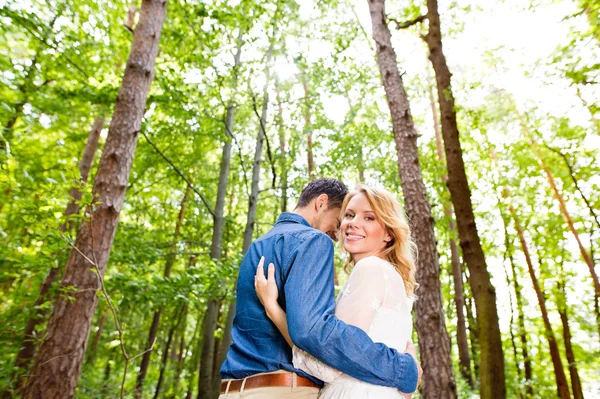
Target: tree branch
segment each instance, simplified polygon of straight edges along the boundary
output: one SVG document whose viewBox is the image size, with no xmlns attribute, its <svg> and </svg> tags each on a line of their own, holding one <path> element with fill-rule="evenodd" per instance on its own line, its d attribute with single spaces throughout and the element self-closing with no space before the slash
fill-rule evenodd
<svg viewBox="0 0 600 399">
<path fill-rule="evenodd" d="M 261 128 L 263 132 L 266 143 L 267 149 L 268 158 L 270 163 L 271 168 L 273 177 L 272 180 L 272 186 L 274 189 L 276 182 L 276 177 L 277 177 L 271 150 L 269 139 L 262 119 L 258 112 L 256 102 L 256 98 L 253 92 L 252 95 L 252 105 L 254 113 L 258 117 Z"/>
<path fill-rule="evenodd" d="M 396 24 L 396 29 L 400 30 L 409 28 L 411 26 L 415 25 L 424 21 L 427 17 L 426 15 L 422 15 L 410 21 L 399 22 L 398 20 L 397 20 L 393 18 L 387 18 L 389 22 L 392 22 Z"/>
<path fill-rule="evenodd" d="M 142 134 L 146 139 L 147 141 L 155 150 L 176 172 L 190 187 L 200 198 L 203 203 L 206 207 L 208 211 L 214 218 L 215 214 L 206 200 L 203 196 L 194 186 L 191 182 L 173 163 L 164 153 L 160 151 L 156 145 L 151 141 L 147 135 L 143 130 L 137 131 Z"/>
</svg>

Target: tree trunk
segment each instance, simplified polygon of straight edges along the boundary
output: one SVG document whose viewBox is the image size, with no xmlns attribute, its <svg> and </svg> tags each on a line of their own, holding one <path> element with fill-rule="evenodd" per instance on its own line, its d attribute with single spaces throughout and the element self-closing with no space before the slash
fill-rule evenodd
<svg viewBox="0 0 600 399">
<path fill-rule="evenodd" d="M 251 186 L 251 190 L 248 204 L 247 221 L 243 238 L 242 256 L 246 254 L 247 250 L 252 242 L 255 223 L 258 198 L 261 164 L 263 142 L 266 134 L 265 129 L 269 102 L 268 89 L 270 81 L 270 69 L 273 50 L 273 44 L 271 44 L 268 51 L 266 61 L 264 95 L 260 120 L 253 162 L 253 168 Z M 234 298 L 229 305 L 225 328 L 221 345 L 220 355 L 218 360 L 219 364 L 219 368 L 225 360 L 231 341 L 231 330 L 236 307 L 236 301 Z M 215 375 L 213 383 L 213 392 L 215 395 L 220 386 L 220 379 Z M 205 357 L 203 354 L 203 364 Z"/>
<path fill-rule="evenodd" d="M 576 189 L 584 201 L 597 227 L 600 228 L 600 222 L 594 209 L 590 202 L 581 189 L 572 166 L 567 157 L 567 156 L 557 149 L 551 147 L 546 145 L 547 148 L 560 156 L 568 168 L 570 176 Z M 596 316 L 596 321 L 598 333 L 600 334 L 600 295 L 595 291 L 594 298 L 594 309 Z M 592 223 L 590 229 L 590 259 L 593 265 L 594 263 L 593 249 L 594 229 L 594 223 Z"/>
<path fill-rule="evenodd" d="M 550 353 L 556 378 L 557 390 L 558 394 L 561 399 L 569 399 L 570 395 L 567 381 L 563 366 L 561 361 L 558 347 L 549 318 L 544 296 L 535 273 L 532 262 L 527 243 L 525 239 L 524 232 L 514 206 L 509 202 L 509 207 L 515 226 L 520 244 L 525 258 L 532 283 L 536 293 L 545 328 L 545 333 L 550 349 Z M 508 198 L 508 191 L 506 188 L 505 192 Z"/>
<path fill-rule="evenodd" d="M 288 155 L 286 149 L 286 137 L 284 125 L 283 110 L 280 95 L 280 89 L 279 80 L 276 78 L 276 89 L 278 109 L 277 120 L 280 149 L 279 159 L 281 178 L 281 211 L 282 213 L 287 211 L 288 203 L 288 196 L 287 192 L 288 188 L 288 172 L 287 159 Z"/>
<path fill-rule="evenodd" d="M 88 336 L 98 299 L 99 277 L 103 278 L 115 234 L 120 212 L 123 202 L 149 89 L 154 75 L 153 70 L 166 9 L 166 0 L 144 0 L 138 25 L 135 31 L 132 47 L 102 155 L 93 190 L 95 205 L 87 210 L 87 218 L 80 226 L 74 248 L 66 265 L 61 287 L 70 293 L 56 299 L 48 325 L 45 340 L 39 350 L 24 394 L 25 398 L 53 397 L 68 398 L 73 397 L 85 352 Z M 96 272 L 91 270 L 91 261 L 95 264 Z"/>
<path fill-rule="evenodd" d="M 433 221 L 419 162 L 417 142 L 417 134 L 410 112 L 409 104 L 398 68 L 394 49 L 391 44 L 391 36 L 386 21 L 384 0 L 368 0 L 379 67 L 390 111 L 398 158 L 398 164 L 407 214 L 411 223 L 412 233 L 418 248 L 417 280 L 420 285 L 417 295 L 415 324 L 418 335 L 420 357 L 424 373 L 422 390 L 423 398 L 456 398 L 457 396 L 450 355 L 450 343 L 445 324 L 439 279 L 440 271 L 436 246 Z"/>
<path fill-rule="evenodd" d="M 163 350 L 161 361 L 161 365 L 160 369 L 159 376 L 155 389 L 154 395 L 154 399 L 158 398 L 162 385 L 170 351 L 170 349 L 175 331 L 176 331 L 183 319 L 183 318 L 187 316 L 187 304 L 180 306 L 176 314 L 175 322 L 169 331 L 168 337 Z"/>
<path fill-rule="evenodd" d="M 571 385 L 573 392 L 573 399 L 583 399 L 584 397 L 580 378 L 577 367 L 577 362 L 572 348 L 571 339 L 571 332 L 568 317 L 568 307 L 566 301 L 566 290 L 564 272 L 562 262 L 560 268 L 560 277 L 557 283 L 559 290 L 559 296 L 557 305 L 563 328 L 563 337 L 571 380 Z"/>
<path fill-rule="evenodd" d="M 28 370 L 30 364 L 34 357 L 36 348 L 36 338 L 34 335 L 37 326 L 44 322 L 47 317 L 48 310 L 40 306 L 48 301 L 52 300 L 50 290 L 53 285 L 60 277 L 62 273 L 62 267 L 51 268 L 42 285 L 37 298 L 33 306 L 33 314 L 30 318 L 26 326 L 21 347 L 17 355 L 15 362 L 15 367 L 12 377 L 19 392 L 24 388 L 25 381 L 23 372 Z M 72 230 L 74 226 L 73 220 L 68 218 L 79 213 L 80 205 L 82 194 L 81 189 L 86 182 L 98 147 L 98 143 L 101 131 L 104 125 L 104 117 L 98 117 L 94 123 L 89 135 L 79 164 L 80 178 L 73 186 L 70 191 L 71 200 L 64 213 L 66 221 L 58 228 L 62 232 L 66 232 Z"/>
<path fill-rule="evenodd" d="M 312 134 L 311 117 L 310 108 L 311 110 L 311 102 L 309 92 L 309 84 L 305 73 L 303 73 L 303 82 L 305 106 L 304 115 L 305 121 L 305 125 L 304 129 L 307 147 L 307 161 L 309 177 L 310 182 L 315 179 L 313 148 Z"/>
<path fill-rule="evenodd" d="M 520 399 L 525 397 L 522 391 L 520 382 L 522 381 L 522 372 L 519 360 L 519 355 L 518 351 L 514 332 L 513 327 L 515 325 L 514 316 L 514 309 L 512 297 L 509 293 L 509 300 L 510 320 L 509 331 L 512 349 L 513 349 L 514 363 L 517 371 L 518 385 L 518 394 Z M 506 268 L 504 268 L 507 285 L 509 288 L 511 285 L 510 278 Z M 505 255 L 503 264 L 506 263 L 508 248 L 505 252 Z"/>
<path fill-rule="evenodd" d="M 533 392 L 532 369 L 531 360 L 529 356 L 528 343 L 527 335 L 525 327 L 525 322 L 523 308 L 523 302 L 521 289 L 517 275 L 517 267 L 514 258 L 514 248 L 509 237 L 508 230 L 508 221 L 504 214 L 502 214 L 505 238 L 506 255 L 508 258 L 512 273 L 512 284 L 514 288 L 517 308 L 518 331 L 521 343 L 522 356 L 524 365 L 525 382 L 525 398 L 533 398 Z M 510 287 L 511 282 L 506 272 L 508 286 Z M 518 358 L 516 358 L 517 363 L 518 365 Z"/>
<path fill-rule="evenodd" d="M 240 27 L 237 42 L 236 53 L 234 58 L 233 77 L 231 85 L 232 95 L 227 106 L 225 122 L 225 132 L 228 137 L 225 141 L 222 154 L 216 203 L 210 254 L 212 259 L 220 260 L 222 253 L 222 243 L 224 223 L 224 206 L 227 189 L 231 158 L 231 152 L 235 111 L 234 98 L 238 82 L 238 70 L 240 65 L 243 42 L 243 31 Z M 210 342 L 203 342 L 203 348 L 200 366 L 198 399 L 209 399 L 216 386 L 221 384 L 219 374 L 213 375 L 214 349 L 214 335 L 217 319 L 213 319 L 212 314 L 218 314 L 217 301 L 210 299 L 207 305 L 207 315 L 211 315 L 211 317 L 205 317 L 205 322 L 203 328 L 203 337 Z M 205 351 L 209 346 L 211 353 Z M 201 380 L 204 386 L 199 385 Z"/>
<path fill-rule="evenodd" d="M 448 185 L 455 211 L 463 257 L 469 269 L 471 277 L 471 285 L 477 313 L 480 350 L 480 391 L 481 399 L 506 398 L 506 389 L 503 351 L 496 304 L 496 294 L 489 275 L 474 216 L 470 191 L 464 165 L 457 124 L 455 106 L 451 86 L 451 76 L 443 52 L 437 0 L 427 0 L 427 18 L 429 22 L 429 30 L 425 38 L 430 53 L 429 57 L 435 72 L 441 115 L 441 124 L 448 169 Z"/>
<path fill-rule="evenodd" d="M 188 389 L 185 398 L 187 399 L 191 399 L 193 395 L 194 386 L 193 381 L 197 371 L 199 372 L 201 358 L 202 344 L 202 340 L 200 339 L 201 327 L 204 323 L 204 320 L 200 321 L 200 318 L 198 318 L 195 331 L 192 342 L 197 342 L 193 351 L 194 355 L 190 361 L 191 365 L 190 369 L 188 369 Z"/>
<path fill-rule="evenodd" d="M 456 232 L 452 207 L 448 202 L 444 201 L 443 205 L 445 217 L 449 220 L 450 239 L 449 240 L 451 255 L 452 274 L 455 294 L 454 299 L 456 307 L 457 319 L 457 341 L 459 357 L 459 368 L 462 376 L 468 383 L 471 388 L 474 389 L 474 381 L 471 373 L 470 360 L 466 321 L 464 311 L 465 305 L 462 275 L 462 265 L 460 259 L 458 246 L 452 235 Z M 434 128 L 436 143 L 436 149 L 439 161 L 444 162 L 444 153 L 438 114 L 433 92 L 433 88 L 429 86 L 430 102 L 434 123 Z M 447 175 L 443 174 L 442 179 L 447 184 Z"/>
<path fill-rule="evenodd" d="M 98 324 L 98 328 L 95 334 L 94 333 L 94 338 L 91 345 L 87 352 L 86 360 L 88 364 L 93 364 L 95 360 L 97 354 L 97 350 L 104 327 L 105 322 L 108 314 L 108 309 L 105 309 L 102 313 L 99 319 Z"/>
<path fill-rule="evenodd" d="M 161 315 L 163 310 L 162 306 L 154 313 L 148 336 L 147 344 L 140 366 L 137 378 L 134 398 L 141 398 L 146 374 L 149 366 L 152 350 L 150 350 L 155 342 L 158 333 Z M 175 253 L 180 236 L 185 214 L 186 204 L 191 193 L 191 186 L 188 184 L 182 200 L 181 201 L 175 228 L 173 239 L 173 244 L 170 249 L 172 251 L 167 255 L 164 272 L 164 278 L 167 279 L 169 278 L 176 259 Z"/>
<path fill-rule="evenodd" d="M 514 258 L 514 248 L 509 238 L 508 229 L 508 221 L 505 215 L 501 213 L 504 229 L 506 253 L 510 262 L 513 278 L 512 280 L 515 292 L 518 316 L 519 334 L 522 346 L 522 350 L 525 373 L 525 398 L 532 398 L 534 393 L 533 391 L 532 368 L 531 359 L 529 355 L 527 334 L 525 326 L 525 321 L 523 307 L 523 301 L 521 287 L 518 281 L 517 267 Z M 489 142 L 490 148 L 490 155 L 493 166 L 500 176 L 501 173 L 496 152 Z M 507 188 L 503 195 L 508 195 Z"/>
<path fill-rule="evenodd" d="M 202 347 L 199 374 L 198 383 L 198 399 L 212 399 L 213 385 L 212 377 L 214 353 L 214 344 L 215 340 L 214 333 L 217 323 L 219 306 L 219 302 L 214 299 L 209 299 L 203 323 L 203 328 Z"/>
<path fill-rule="evenodd" d="M 179 340 L 176 351 L 176 361 L 175 372 L 172 391 L 176 394 L 178 389 L 181 375 L 184 366 L 185 360 L 186 345 L 185 338 L 185 333 L 187 328 L 188 308 L 188 304 L 186 303 L 182 311 L 182 317 L 181 315 L 182 322 L 177 333 L 176 341 Z"/>
<path fill-rule="evenodd" d="M 468 327 L 470 346 L 471 359 L 473 359 L 473 368 L 474 378 L 477 382 L 479 379 L 479 344 L 477 332 L 477 321 L 473 313 L 473 307 L 472 292 L 469 290 L 470 286 L 470 281 L 467 275 L 465 275 L 466 284 L 465 287 L 465 306 L 468 323 Z"/>
<path fill-rule="evenodd" d="M 600 282 L 595 271 L 593 260 L 584 247 L 580 239 L 579 234 L 567 209 L 563 196 L 556 186 L 553 175 L 543 158 L 539 147 L 531 134 L 527 125 L 522 115 L 517 112 L 523 132 L 530 143 L 540 166 L 544 171 L 553 193 L 559 203 L 559 207 L 566 222 L 578 245 L 581 254 L 589 269 L 593 281 L 596 299 L 600 296 Z"/>
</svg>

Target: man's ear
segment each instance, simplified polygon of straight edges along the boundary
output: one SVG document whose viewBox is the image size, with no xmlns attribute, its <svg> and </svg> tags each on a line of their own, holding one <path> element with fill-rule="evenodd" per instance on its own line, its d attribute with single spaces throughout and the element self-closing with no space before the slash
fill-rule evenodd
<svg viewBox="0 0 600 399">
<path fill-rule="evenodd" d="M 326 194 L 321 194 L 316 198 L 315 203 L 315 209 L 318 213 L 319 209 L 321 209 L 326 210 L 328 206 L 328 195 Z"/>
</svg>

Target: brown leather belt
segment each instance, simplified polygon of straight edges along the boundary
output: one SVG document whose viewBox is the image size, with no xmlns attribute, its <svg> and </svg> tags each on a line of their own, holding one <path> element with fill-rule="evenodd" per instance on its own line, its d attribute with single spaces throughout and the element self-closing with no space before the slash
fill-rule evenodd
<svg viewBox="0 0 600 399">
<path fill-rule="evenodd" d="M 263 387 L 292 387 L 294 377 L 293 373 L 273 373 L 269 374 L 263 374 L 245 378 L 244 390 Z M 237 379 L 235 380 L 226 380 L 221 383 L 221 394 L 226 393 L 228 384 L 229 384 L 229 388 L 228 392 L 237 392 L 241 390 L 244 379 Z M 320 388 L 318 384 L 315 383 L 308 378 L 296 375 L 296 387 L 309 387 Z"/>
</svg>

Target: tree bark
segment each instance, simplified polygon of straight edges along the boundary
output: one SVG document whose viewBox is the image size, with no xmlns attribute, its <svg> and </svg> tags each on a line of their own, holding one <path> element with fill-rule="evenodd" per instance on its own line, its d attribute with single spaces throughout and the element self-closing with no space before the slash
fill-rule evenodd
<svg viewBox="0 0 600 399">
<path fill-rule="evenodd" d="M 557 305 L 563 328 L 563 336 L 571 381 L 571 385 L 574 399 L 584 399 L 582 386 L 577 367 L 577 362 L 572 348 L 571 339 L 572 338 L 568 317 L 568 308 L 566 300 L 566 291 L 564 271 L 562 263 L 561 262 L 559 280 L 557 284 L 560 293 Z"/>
<path fill-rule="evenodd" d="M 265 79 L 264 94 L 255 150 L 253 162 L 253 166 L 251 186 L 251 190 L 248 203 L 247 220 L 244 235 L 242 252 L 244 256 L 253 240 L 253 234 L 255 225 L 259 188 L 262 152 L 263 143 L 265 138 L 265 129 L 267 117 L 269 99 L 268 92 L 268 88 L 270 81 L 270 67 L 273 51 L 273 44 L 271 44 L 267 53 L 265 72 Z M 218 361 L 220 367 L 225 360 L 231 341 L 231 330 L 236 307 L 236 301 L 234 298 L 229 304 L 225 328 Z M 221 380 L 215 375 L 213 386 L 213 391 L 216 395 Z M 215 324 L 212 328 L 214 332 Z M 203 364 L 205 357 L 203 354 Z"/>
<path fill-rule="evenodd" d="M 545 328 L 545 334 L 548 341 L 552 361 L 556 378 L 557 390 L 558 394 L 561 399 L 570 399 L 570 394 L 566 377 L 560 357 L 559 350 L 549 318 L 544 295 L 539 284 L 532 262 L 527 243 L 525 238 L 523 229 L 513 204 L 509 202 L 509 207 L 514 223 L 517 234 L 526 262 L 532 283 L 536 293 Z M 507 188 L 504 195 L 510 200 Z"/>
<path fill-rule="evenodd" d="M 105 309 L 102 313 L 99 319 L 98 324 L 98 328 L 95 334 L 94 333 L 94 338 L 91 345 L 87 352 L 86 360 L 89 364 L 93 364 L 95 360 L 97 354 L 97 350 L 104 327 L 105 322 L 108 314 L 108 309 Z"/>
<path fill-rule="evenodd" d="M 150 350 L 155 342 L 158 333 L 161 316 L 163 309 L 161 305 L 158 310 L 154 313 L 151 325 L 149 330 L 147 344 L 140 366 L 136 382 L 136 387 L 134 395 L 135 398 L 141 398 L 146 374 L 149 366 L 152 350 Z M 175 251 L 181 234 L 181 230 L 184 220 L 186 205 L 191 193 L 191 186 L 188 184 L 180 205 L 173 238 L 173 244 L 170 249 L 171 251 L 167 256 L 163 275 L 165 279 L 169 278 L 176 259 Z"/>
<path fill-rule="evenodd" d="M 513 327 L 515 323 L 514 318 L 514 309 L 512 297 L 509 293 L 509 301 L 510 319 L 509 332 L 511 341 L 511 345 L 513 350 L 514 361 L 515 367 L 517 371 L 517 376 L 519 384 L 518 391 L 519 398 L 525 398 L 520 385 L 520 381 L 522 381 L 522 372 L 519 360 L 519 356 Z M 511 285 L 510 278 L 506 268 L 504 268 L 507 285 L 509 288 Z M 506 263 L 508 248 L 505 252 L 504 260 L 503 264 Z"/>
<path fill-rule="evenodd" d="M 540 167 L 544 170 L 549 184 L 556 199 L 559 203 L 560 210 L 570 230 L 578 245 L 581 254 L 589 269 L 593 282 L 596 300 L 600 297 L 600 280 L 599 280 L 595 270 L 593 261 L 589 253 L 587 252 L 580 239 L 579 234 L 568 211 L 563 197 L 556 185 L 553 174 L 543 159 L 541 152 L 537 143 L 534 139 L 522 115 L 517 112 L 522 129 L 526 137 L 530 143 Z M 513 107 L 517 108 L 513 103 Z"/>
<path fill-rule="evenodd" d="M 518 328 L 521 345 L 522 356 L 524 365 L 525 389 L 525 398 L 532 398 L 534 393 L 533 391 L 532 370 L 531 359 L 529 355 L 527 333 L 525 327 L 525 321 L 523 307 L 523 301 L 521 287 L 518 281 L 517 268 L 514 258 L 514 248 L 508 234 L 508 222 L 503 213 L 502 217 L 504 228 L 506 253 L 510 263 L 513 278 L 512 279 L 512 284 L 514 289 L 517 308 L 517 312 Z"/>
<path fill-rule="evenodd" d="M 449 221 L 449 225 L 450 237 L 449 242 L 451 254 L 452 275 L 454 286 L 454 298 L 457 316 L 457 341 L 459 357 L 459 368 L 462 376 L 468 383 L 471 388 L 474 389 L 474 381 L 471 373 L 470 360 L 466 321 L 464 311 L 465 305 L 462 275 L 462 265 L 460 259 L 458 246 L 452 235 L 456 232 L 456 226 L 454 220 L 452 206 L 448 202 L 444 201 L 443 206 L 445 216 Z M 430 105 L 432 110 L 436 143 L 436 149 L 438 158 L 442 163 L 445 160 L 437 107 L 435 101 L 432 86 L 429 87 Z M 447 174 L 443 174 L 442 179 L 447 184 Z"/>
<path fill-rule="evenodd" d="M 507 254 L 511 267 L 513 278 L 512 280 L 515 294 L 518 316 L 519 334 L 521 343 L 525 373 L 525 397 L 529 398 L 533 397 L 533 391 L 532 368 L 531 359 L 529 355 L 527 333 L 525 327 L 525 321 L 523 307 L 523 301 L 521 287 L 518 281 L 517 267 L 514 258 L 514 248 L 509 238 L 508 229 L 508 221 L 506 216 L 501 212 L 504 229 L 506 254 Z M 490 149 L 490 156 L 494 167 L 500 176 L 501 173 L 496 153 L 493 146 L 488 142 Z M 506 197 L 509 193 L 505 187 L 503 195 Z"/>
<path fill-rule="evenodd" d="M 202 345 L 198 384 L 198 399 L 212 399 L 213 385 L 213 366 L 215 341 L 214 332 L 216 328 L 218 318 L 219 302 L 215 299 L 209 299 L 203 323 L 203 330 Z"/>
<path fill-rule="evenodd" d="M 51 293 L 51 288 L 60 277 L 62 273 L 62 267 L 51 268 L 42 285 L 39 293 L 33 307 L 34 313 L 30 318 L 26 326 L 21 347 L 17 355 L 15 362 L 15 367 L 12 378 L 15 381 L 18 392 L 22 392 L 26 383 L 23 372 L 28 369 L 34 357 L 36 349 L 36 340 L 34 333 L 37 327 L 47 319 L 48 309 L 41 308 L 43 303 L 52 300 Z M 62 232 L 66 232 L 72 230 L 74 226 L 73 220 L 68 218 L 79 213 L 80 205 L 82 194 L 81 190 L 83 185 L 87 182 L 88 177 L 98 146 L 99 137 L 104 124 L 104 117 L 98 117 L 94 123 L 89 135 L 79 164 L 80 178 L 73 186 L 70 191 L 71 200 L 66 209 L 64 214 L 66 221 L 58 228 Z"/>
<path fill-rule="evenodd" d="M 225 121 L 225 131 L 227 138 L 224 143 L 220 167 L 219 181 L 216 202 L 210 253 L 212 259 L 219 261 L 222 255 L 222 243 L 224 224 L 224 206 L 227 189 L 231 158 L 231 152 L 235 111 L 234 98 L 238 82 L 238 70 L 241 63 L 241 57 L 243 42 L 243 31 L 240 27 L 237 42 L 236 53 L 234 58 L 233 77 L 231 85 L 232 95 L 227 106 Z M 212 317 L 206 317 L 203 329 L 203 337 L 211 342 L 203 342 L 203 348 L 201 360 L 199 379 L 205 386 L 199 386 L 198 399 L 209 399 L 212 393 L 220 383 L 219 373 L 213 374 L 214 362 L 214 335 L 217 319 Z M 217 301 L 210 299 L 207 304 L 207 315 L 218 314 Z M 203 351 L 208 347 L 212 348 L 211 353 Z"/>
<path fill-rule="evenodd" d="M 384 0 L 368 0 L 379 67 L 390 111 L 398 159 L 398 164 L 407 214 L 411 224 L 412 233 L 418 248 L 417 280 L 421 286 L 418 292 L 419 299 L 416 303 L 416 318 L 415 323 L 418 337 L 420 356 L 424 373 L 423 377 L 422 394 L 424 398 L 456 398 L 457 394 L 450 355 L 450 343 L 445 324 L 439 278 L 440 272 L 432 216 L 421 171 L 418 154 L 417 137 L 402 79 L 398 69 L 395 52 L 391 44 L 391 36 L 386 20 Z"/>
<path fill-rule="evenodd" d="M 162 385 L 170 351 L 170 349 L 173 339 L 174 334 L 177 329 L 185 316 L 187 316 L 187 305 L 181 305 L 176 313 L 175 323 L 174 323 L 169 331 L 166 343 L 165 344 L 162 355 L 158 381 L 157 382 L 153 398 L 157 399 L 161 390 Z"/>
<path fill-rule="evenodd" d="M 288 188 L 288 171 L 287 160 L 288 154 L 286 148 L 286 137 L 284 125 L 283 110 L 280 95 L 281 91 L 278 78 L 276 80 L 276 89 L 278 109 L 277 120 L 279 140 L 279 159 L 281 178 L 281 211 L 282 213 L 287 211 L 288 203 L 288 196 L 287 192 Z"/>
<path fill-rule="evenodd" d="M 479 344 L 477 332 L 477 321 L 473 313 L 473 306 L 472 293 L 469 289 L 470 280 L 465 273 L 466 286 L 465 284 L 465 306 L 468 323 L 468 331 L 469 335 L 471 359 L 473 359 L 473 372 L 475 380 L 479 380 Z"/>
<path fill-rule="evenodd" d="M 441 124 L 448 169 L 448 185 L 455 211 L 463 257 L 470 271 L 471 285 L 477 313 L 480 350 L 480 393 L 482 399 L 506 398 L 505 370 L 501 336 L 498 321 L 495 290 L 491 282 L 476 225 L 468 182 L 465 170 L 456 118 L 455 104 L 451 86 L 451 76 L 443 51 L 437 0 L 427 0 L 427 18 L 430 25 L 425 39 L 430 53 L 429 57 L 435 72 L 441 115 Z"/>
<path fill-rule="evenodd" d="M 93 189 L 95 205 L 87 210 L 87 218 L 80 226 L 74 248 L 66 265 L 61 287 L 68 293 L 56 299 L 48 325 L 45 339 L 38 352 L 23 398 L 55 397 L 72 398 L 76 387 L 98 298 L 96 292 L 105 271 L 116 230 L 143 116 L 148 93 L 153 77 L 154 66 L 161 32 L 166 10 L 166 0 L 143 0 L 139 24 L 136 28 L 128 62 L 124 75 Z M 97 272 L 92 271 L 92 261 Z"/>
<path fill-rule="evenodd" d="M 315 180 L 314 162 L 313 147 L 312 135 L 311 116 L 310 110 L 311 108 L 311 104 L 309 92 L 309 85 L 305 71 L 302 75 L 303 75 L 303 83 L 305 108 L 304 113 L 305 125 L 304 129 L 307 147 L 307 162 L 309 177 L 309 181 Z"/>
</svg>

